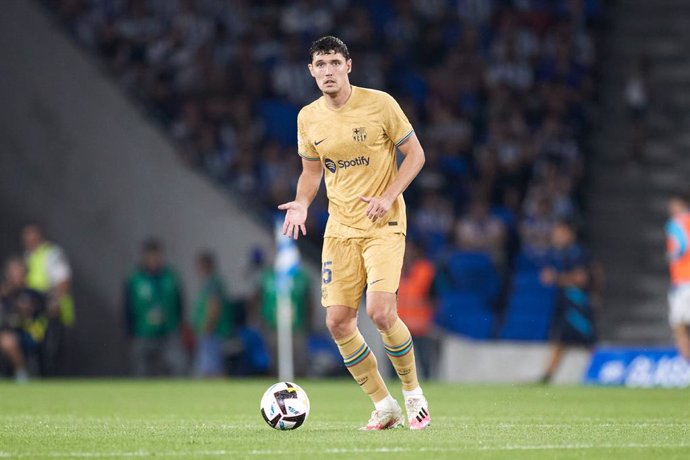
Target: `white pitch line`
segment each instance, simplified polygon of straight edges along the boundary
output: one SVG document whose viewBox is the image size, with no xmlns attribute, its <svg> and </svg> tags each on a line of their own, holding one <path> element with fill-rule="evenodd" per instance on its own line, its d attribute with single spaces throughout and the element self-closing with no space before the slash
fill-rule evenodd
<svg viewBox="0 0 690 460">
<path fill-rule="evenodd" d="M 232 455 L 259 456 L 272 455 L 304 454 L 308 455 L 329 454 L 337 455 L 354 454 L 399 453 L 418 453 L 431 452 L 435 453 L 454 452 L 499 451 L 560 450 L 625 449 L 663 449 L 690 448 L 690 443 L 668 444 L 648 444 L 642 443 L 612 444 L 574 444 L 530 445 L 478 446 L 454 447 L 434 447 L 410 448 L 395 447 L 391 448 L 384 447 L 376 448 L 337 448 L 305 450 L 280 450 L 266 449 L 245 451 L 241 450 L 178 451 L 164 452 L 141 451 L 119 452 L 76 452 L 20 453 L 0 452 L 0 458 L 124 458 L 132 458 L 156 456 L 161 457 L 210 457 L 215 456 L 222 457 Z"/>
<path fill-rule="evenodd" d="M 560 445 L 556 444 L 550 445 L 517 445 L 495 446 L 484 446 L 474 449 L 471 448 L 467 450 L 495 451 L 524 450 L 555 450 L 559 449 L 572 450 L 610 449 L 658 449 L 689 448 L 690 444 L 683 443 L 670 445 L 668 444 L 654 444 L 631 443 L 627 444 L 564 444 Z M 429 451 L 433 452 L 435 448 L 421 448 L 420 451 Z"/>
</svg>

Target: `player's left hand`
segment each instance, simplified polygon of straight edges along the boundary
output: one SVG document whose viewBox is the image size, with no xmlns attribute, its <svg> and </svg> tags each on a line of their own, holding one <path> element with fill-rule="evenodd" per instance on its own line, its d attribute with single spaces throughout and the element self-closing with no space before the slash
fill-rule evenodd
<svg viewBox="0 0 690 460">
<path fill-rule="evenodd" d="M 388 212 L 392 206 L 393 200 L 381 196 L 377 197 L 371 197 L 361 196 L 360 199 L 368 204 L 367 208 L 365 212 L 368 218 L 375 222 L 380 218 L 384 217 Z"/>
</svg>

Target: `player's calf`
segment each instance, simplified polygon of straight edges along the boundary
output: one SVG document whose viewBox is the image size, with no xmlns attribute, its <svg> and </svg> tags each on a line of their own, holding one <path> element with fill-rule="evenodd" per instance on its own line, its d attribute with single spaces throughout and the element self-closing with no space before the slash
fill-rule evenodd
<svg viewBox="0 0 690 460">
<path fill-rule="evenodd" d="M 390 395 L 386 386 L 379 372 L 376 358 L 364 340 L 358 329 L 350 336 L 340 340 L 335 340 L 343 359 L 344 363 L 351 375 L 373 402 L 381 401 Z"/>
</svg>

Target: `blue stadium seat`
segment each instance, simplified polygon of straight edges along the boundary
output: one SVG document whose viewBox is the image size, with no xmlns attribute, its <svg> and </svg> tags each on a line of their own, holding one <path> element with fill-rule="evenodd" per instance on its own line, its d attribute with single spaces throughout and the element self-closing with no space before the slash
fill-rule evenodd
<svg viewBox="0 0 690 460">
<path fill-rule="evenodd" d="M 538 271 L 528 271 L 524 272 L 516 271 L 513 275 L 510 286 L 511 286 L 511 292 L 515 294 L 540 296 L 543 293 L 544 289 L 549 289 L 541 283 Z"/>
<path fill-rule="evenodd" d="M 307 344 L 309 359 L 309 370 L 319 376 L 332 375 L 341 374 L 344 368 L 338 348 L 331 337 L 325 334 L 315 334 L 308 337 Z"/>
<path fill-rule="evenodd" d="M 548 339 L 549 331 L 554 311 L 556 288 L 542 285 L 539 279 L 539 272 L 533 270 L 514 273 L 511 285 L 511 291 L 499 335 L 499 339 L 512 340 L 543 341 Z"/>
<path fill-rule="evenodd" d="M 266 132 L 270 133 L 271 137 L 278 140 L 284 146 L 290 146 L 295 145 L 297 141 L 296 137 L 297 127 L 296 121 L 299 110 L 295 105 L 279 100 L 265 100 L 261 102 L 259 110 L 262 118 L 265 124 Z"/>
<path fill-rule="evenodd" d="M 527 314 L 517 314 L 513 312 L 509 312 L 504 319 L 503 325 L 498 337 L 503 340 L 530 341 L 544 341 L 548 340 L 552 315 Z"/>
<path fill-rule="evenodd" d="M 525 251 L 520 251 L 515 257 L 515 261 L 514 266 L 515 272 L 530 272 L 539 271 L 547 265 L 547 258 L 544 256 L 538 256 L 524 252 Z"/>
<path fill-rule="evenodd" d="M 451 332 L 459 334 L 474 339 L 482 340 L 489 339 L 492 333 L 495 316 L 489 304 L 477 292 L 460 291 L 446 294 L 440 297 L 437 311 L 435 321 L 439 326 Z"/>
<path fill-rule="evenodd" d="M 420 239 L 422 243 L 426 253 L 433 259 L 437 258 L 442 252 L 446 247 L 448 243 L 446 234 L 443 232 L 429 232 L 423 235 Z"/>
<path fill-rule="evenodd" d="M 497 269 L 488 254 L 477 252 L 456 251 L 448 258 L 447 265 L 447 273 L 449 284 L 453 290 L 463 290 L 479 294 L 485 302 L 490 303 L 494 302 L 500 290 L 500 278 Z"/>
<path fill-rule="evenodd" d="M 402 89 L 418 103 L 424 103 L 428 90 L 428 86 L 423 76 L 418 73 L 408 69 L 401 77 L 401 83 Z"/>
</svg>

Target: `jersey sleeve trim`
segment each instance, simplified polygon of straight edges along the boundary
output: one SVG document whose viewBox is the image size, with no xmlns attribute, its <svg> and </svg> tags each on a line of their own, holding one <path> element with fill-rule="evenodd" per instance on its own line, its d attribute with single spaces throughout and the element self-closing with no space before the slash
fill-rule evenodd
<svg viewBox="0 0 690 460">
<path fill-rule="evenodd" d="M 313 157 L 307 156 L 307 155 L 300 152 L 298 152 L 299 156 L 306 160 L 311 161 L 318 161 L 321 159 L 318 157 Z"/>
<path fill-rule="evenodd" d="M 395 144 L 396 147 L 398 147 L 403 143 L 413 134 L 414 134 L 414 129 L 413 129 L 402 138 L 398 141 Z"/>
</svg>

